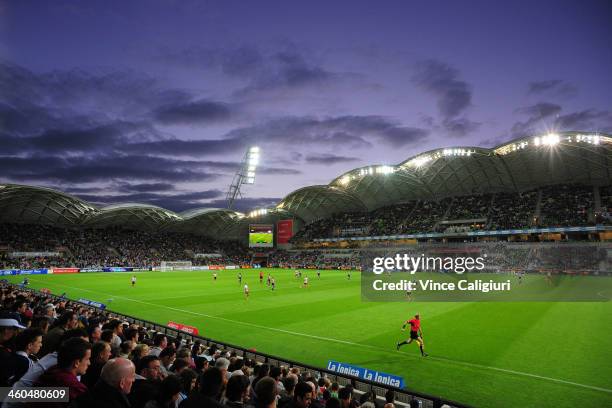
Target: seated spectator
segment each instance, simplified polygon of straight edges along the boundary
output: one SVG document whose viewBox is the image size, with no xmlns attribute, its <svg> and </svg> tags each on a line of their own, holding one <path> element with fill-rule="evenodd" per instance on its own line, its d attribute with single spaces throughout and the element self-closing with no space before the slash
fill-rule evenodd
<svg viewBox="0 0 612 408">
<path fill-rule="evenodd" d="M 111 347 L 109 343 L 100 341 L 94 344 L 92 348 L 91 359 L 91 364 L 85 374 L 81 377 L 81 381 L 89 388 L 93 387 L 100 377 L 102 369 L 111 356 Z"/>
<path fill-rule="evenodd" d="M 58 349 L 60 344 L 60 340 L 66 331 L 68 330 L 77 328 L 79 323 L 77 314 L 73 311 L 66 311 L 58 318 L 54 326 L 43 339 L 43 345 L 39 355 L 42 357 L 49 353 L 50 351 Z"/>
<path fill-rule="evenodd" d="M 313 398 L 313 391 L 312 386 L 305 382 L 298 382 L 295 387 L 294 392 L 293 400 L 288 403 L 285 407 L 292 408 L 307 408 L 311 405 Z"/>
<path fill-rule="evenodd" d="M 181 389 L 181 383 L 178 377 L 174 375 L 170 375 L 163 379 L 159 387 L 159 391 L 156 398 L 146 403 L 144 408 L 175 408 Z"/>
<path fill-rule="evenodd" d="M 131 359 L 138 368 L 139 365 L 139 361 L 146 356 L 148 356 L 150 350 L 149 346 L 143 343 L 136 345 L 132 352 L 130 356 L 130 361 Z"/>
<path fill-rule="evenodd" d="M 158 357 L 150 355 L 146 355 L 139 360 L 137 367 L 137 372 L 135 381 L 133 385 L 132 390 L 128 397 L 133 408 L 143 408 L 146 403 L 151 400 L 156 399 L 161 379 L 160 361 Z"/>
<path fill-rule="evenodd" d="M 127 340 L 122 343 L 120 347 L 119 354 L 120 357 L 129 359 L 130 354 L 132 353 L 137 344 L 131 340 Z"/>
<path fill-rule="evenodd" d="M 256 408 L 276 408 L 277 396 L 278 395 L 276 382 L 273 378 L 269 377 L 263 377 L 257 384 L 255 388 L 256 400 Z"/>
<path fill-rule="evenodd" d="M 181 360 L 175 360 L 170 369 L 170 373 L 179 375 L 178 374 L 185 369 L 191 368 L 188 362 L 183 359 L 179 359 Z"/>
<path fill-rule="evenodd" d="M 78 397 L 88 391 L 86 385 L 80 382 L 77 377 L 85 374 L 90 364 L 91 350 L 91 344 L 81 338 L 71 338 L 62 343 L 58 351 L 57 358 L 57 365 L 51 368 L 40 377 L 35 386 L 50 387 L 68 387 L 69 400 L 73 401 Z M 46 405 L 51 407 L 51 402 Z M 60 402 L 58 406 L 64 406 Z"/>
<path fill-rule="evenodd" d="M 159 356 L 162 350 L 166 348 L 168 345 L 168 340 L 166 335 L 162 333 L 157 333 L 153 339 L 154 343 L 154 347 L 150 349 L 149 354 L 152 355 Z"/>
<path fill-rule="evenodd" d="M 352 388 L 350 387 L 344 387 L 338 391 L 338 399 L 340 400 L 341 404 L 341 408 L 348 408 L 351 406 L 352 396 Z"/>
<path fill-rule="evenodd" d="M 221 357 L 222 358 L 218 358 L 215 362 L 215 367 L 219 368 L 221 371 L 223 375 L 224 380 L 226 383 L 229 376 L 228 375 L 228 370 L 230 363 L 228 359 Z"/>
<path fill-rule="evenodd" d="M 43 331 L 38 328 L 29 328 L 18 334 L 15 338 L 15 352 L 10 362 L 12 373 L 9 383 L 11 385 L 18 381 L 34 364 L 39 359 L 35 356 L 39 351 L 42 345 Z"/>
<path fill-rule="evenodd" d="M 100 375 L 100 380 L 87 392 L 75 400 L 74 408 L 132 408 L 127 396 L 131 391 L 135 378 L 135 369 L 132 362 L 123 358 L 117 358 L 108 361 L 104 366 Z"/>
<path fill-rule="evenodd" d="M 200 383 L 199 390 L 188 396 L 188 398 L 182 401 L 179 408 L 223 408 L 224 406 L 219 402 L 223 387 L 223 376 L 221 370 L 215 367 L 211 367 L 202 374 L 200 378 Z"/>
<path fill-rule="evenodd" d="M 176 356 L 176 352 L 174 348 L 168 347 L 163 349 L 159 355 L 160 361 L 161 363 L 160 368 L 164 377 L 168 375 L 171 367 L 175 360 Z"/>
<path fill-rule="evenodd" d="M 196 385 L 196 381 L 198 376 L 195 371 L 187 368 L 181 371 L 179 378 L 181 382 L 181 390 L 178 398 L 176 402 L 176 406 L 178 407 L 182 401 L 188 397 L 194 389 Z"/>
<path fill-rule="evenodd" d="M 247 406 L 250 384 L 247 376 L 241 375 L 232 375 L 228 381 L 226 387 L 225 398 L 225 406 L 228 408 L 243 408 Z"/>
<path fill-rule="evenodd" d="M 4 387 L 9 385 L 9 378 L 14 374 L 14 370 L 11 366 L 10 363 L 13 353 L 11 342 L 17 333 L 17 329 L 26 329 L 17 320 L 9 318 L 1 318 L 0 321 L 0 387 Z"/>
<path fill-rule="evenodd" d="M 93 325 L 88 328 L 89 340 L 90 338 L 90 343 L 94 344 L 99 341 L 101 340 L 102 331 L 100 326 L 96 324 L 97 325 Z"/>
</svg>

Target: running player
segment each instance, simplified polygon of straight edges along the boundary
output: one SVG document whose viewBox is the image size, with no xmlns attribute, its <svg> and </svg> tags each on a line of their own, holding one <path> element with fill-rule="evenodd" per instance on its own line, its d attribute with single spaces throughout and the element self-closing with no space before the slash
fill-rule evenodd
<svg viewBox="0 0 612 408">
<path fill-rule="evenodd" d="M 321 276 L 321 271 L 319 270 L 317 270 L 317 276 L 319 280 Z"/>
<path fill-rule="evenodd" d="M 237 276 L 239 281 L 239 284 L 243 283 L 242 282 L 242 274 L 240 271 Z"/>
<path fill-rule="evenodd" d="M 249 296 L 249 289 L 248 284 L 245 283 L 244 288 L 244 292 L 245 300 L 248 300 Z"/>
<path fill-rule="evenodd" d="M 351 272 L 349 269 L 347 272 L 347 279 L 350 280 L 351 280 Z"/>
<path fill-rule="evenodd" d="M 268 274 L 267 279 L 267 286 L 270 286 L 271 284 L 271 276 L 272 275 Z"/>
<path fill-rule="evenodd" d="M 263 276 L 264 276 L 262 271 L 260 271 L 259 275 L 259 279 L 261 285 L 263 282 Z"/>
<path fill-rule="evenodd" d="M 275 289 L 275 285 L 276 283 L 274 278 L 272 276 L 271 281 L 271 290 L 274 291 Z"/>
<path fill-rule="evenodd" d="M 306 276 L 304 277 L 303 286 L 304 288 L 308 288 L 308 276 Z"/>
<path fill-rule="evenodd" d="M 217 279 L 217 274 L 215 271 L 213 274 L 213 280 L 216 281 Z"/>
<path fill-rule="evenodd" d="M 294 273 L 295 278 L 298 279 L 299 277 L 299 271 L 297 270 L 295 270 Z"/>
<path fill-rule="evenodd" d="M 136 277 L 134 274 L 131 278 L 131 286 L 134 287 L 136 283 Z"/>
<path fill-rule="evenodd" d="M 402 345 L 411 343 L 414 339 L 419 346 L 419 348 L 423 357 L 429 356 L 424 351 L 424 345 L 421 327 L 420 324 L 420 318 L 419 314 L 416 314 L 413 319 L 406 321 L 402 327 L 401 331 L 405 331 L 407 325 L 410 324 L 410 336 L 409 340 L 401 342 L 396 344 L 396 349 L 399 350 Z"/>
</svg>

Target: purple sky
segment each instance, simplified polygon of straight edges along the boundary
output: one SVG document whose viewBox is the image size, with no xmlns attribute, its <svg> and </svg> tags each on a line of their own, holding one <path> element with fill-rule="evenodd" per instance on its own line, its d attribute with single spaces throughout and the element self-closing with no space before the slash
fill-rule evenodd
<svg viewBox="0 0 612 408">
<path fill-rule="evenodd" d="M 612 2 L 606 1 L 493 2 L 489 1 L 347 1 L 343 2 L 185 1 L 0 1 L 0 181 L 53 187 L 101 205 L 118 202 L 144 202 L 179 211 L 196 207 L 225 207 L 225 191 L 247 146 L 255 143 L 262 148 L 262 164 L 255 185 L 243 188 L 247 197 L 237 205 L 241 210 L 270 205 L 299 187 L 327 183 L 345 171 L 368 164 L 396 164 L 419 152 L 438 147 L 468 145 L 490 147 L 518 136 L 555 130 L 612 131 Z"/>
</svg>

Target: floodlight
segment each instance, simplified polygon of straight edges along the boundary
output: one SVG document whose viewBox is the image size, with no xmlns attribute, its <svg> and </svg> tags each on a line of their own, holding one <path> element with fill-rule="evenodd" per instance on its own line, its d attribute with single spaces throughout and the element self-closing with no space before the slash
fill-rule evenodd
<svg viewBox="0 0 612 408">
<path fill-rule="evenodd" d="M 250 148 L 250 152 L 253 153 L 258 153 L 259 151 L 259 147 L 255 146 L 254 146 Z"/>
</svg>

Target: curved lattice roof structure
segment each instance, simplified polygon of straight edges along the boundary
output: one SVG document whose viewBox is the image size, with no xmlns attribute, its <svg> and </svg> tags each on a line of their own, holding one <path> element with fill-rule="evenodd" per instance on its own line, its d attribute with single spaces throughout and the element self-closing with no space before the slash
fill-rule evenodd
<svg viewBox="0 0 612 408">
<path fill-rule="evenodd" d="M 0 185 L 0 222 L 18 222 L 34 224 L 65 226 L 71 226 L 79 223 L 88 216 L 97 212 L 96 208 L 84 201 L 58 191 L 46 188 L 10 184 Z"/>
<path fill-rule="evenodd" d="M 374 165 L 354 169 L 332 180 L 329 184 L 305 187 L 290 193 L 273 208 L 250 216 L 226 209 L 210 208 L 191 210 L 180 214 L 155 206 L 140 204 L 120 204 L 99 209 L 79 199 L 51 189 L 9 184 L 0 186 L 0 222 L 38 223 L 64 226 L 85 225 L 98 227 L 121 226 L 138 229 L 178 231 L 208 235 L 220 238 L 235 238 L 248 228 L 249 223 L 268 223 L 280 219 L 292 217 L 301 223 L 328 217 L 337 212 L 369 211 L 385 206 L 412 200 L 439 200 L 447 197 L 504 191 L 518 192 L 561 183 L 583 183 L 589 185 L 612 185 L 612 137 L 608 135 L 579 132 L 564 132 L 516 139 L 491 149 L 469 146 L 436 149 L 418 154 L 396 165 Z"/>
</svg>

